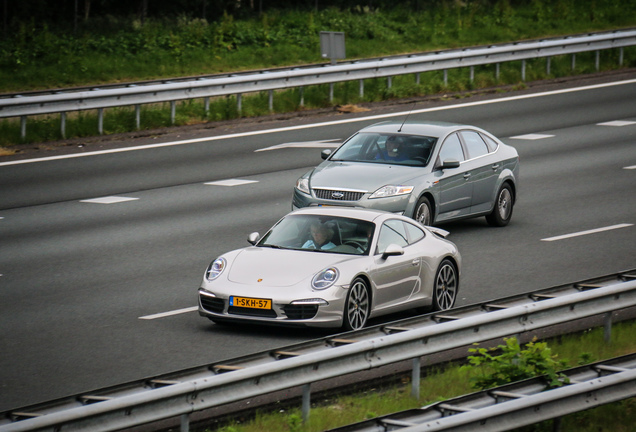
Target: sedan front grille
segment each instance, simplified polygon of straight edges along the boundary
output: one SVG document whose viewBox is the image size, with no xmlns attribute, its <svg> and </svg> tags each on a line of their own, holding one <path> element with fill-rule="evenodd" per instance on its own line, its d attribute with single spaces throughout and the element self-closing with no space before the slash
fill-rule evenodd
<svg viewBox="0 0 636 432">
<path fill-rule="evenodd" d="M 224 303 L 225 303 L 223 299 L 210 297 L 203 295 L 200 296 L 201 304 L 204 309 L 214 313 L 218 313 L 219 314 L 223 313 Z"/>
<path fill-rule="evenodd" d="M 291 305 L 292 304 L 282 307 L 288 319 L 298 320 L 305 319 L 310 319 L 314 317 L 317 313 L 318 309 L 318 305 L 314 304 L 307 304 Z"/>
<path fill-rule="evenodd" d="M 365 192 L 349 191 L 343 191 L 323 189 L 313 189 L 314 192 L 317 198 L 322 199 L 328 200 L 345 201 L 356 201 L 360 200 L 363 196 Z"/>
</svg>

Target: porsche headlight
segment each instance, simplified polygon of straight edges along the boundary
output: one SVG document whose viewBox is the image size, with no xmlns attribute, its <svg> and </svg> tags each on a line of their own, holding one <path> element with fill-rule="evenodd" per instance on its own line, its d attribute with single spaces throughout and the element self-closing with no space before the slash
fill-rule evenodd
<svg viewBox="0 0 636 432">
<path fill-rule="evenodd" d="M 205 276 L 206 280 L 211 281 L 215 280 L 222 273 L 226 266 L 226 260 L 223 258 L 218 258 L 211 263 L 206 271 Z"/>
<path fill-rule="evenodd" d="M 302 177 L 297 180 L 296 187 L 298 190 L 306 194 L 310 194 L 309 185 L 309 178 L 307 177 Z"/>
<path fill-rule="evenodd" d="M 339 271 L 335 268 L 331 267 L 323 270 L 316 274 L 312 280 L 312 286 L 314 289 L 321 290 L 328 288 L 334 284 L 339 276 Z"/>
<path fill-rule="evenodd" d="M 381 198 L 395 196 L 410 194 L 413 190 L 415 186 L 393 185 L 386 185 L 375 191 L 368 199 Z"/>
</svg>

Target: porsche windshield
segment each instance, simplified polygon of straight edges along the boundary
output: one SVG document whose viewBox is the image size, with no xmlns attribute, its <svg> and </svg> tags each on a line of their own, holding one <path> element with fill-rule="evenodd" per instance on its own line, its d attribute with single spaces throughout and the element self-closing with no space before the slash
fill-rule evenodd
<svg viewBox="0 0 636 432">
<path fill-rule="evenodd" d="M 430 160 L 433 148 L 438 138 L 415 135 L 408 135 L 388 133 L 360 133 L 355 135 L 333 153 L 328 160 L 335 161 L 348 161 L 393 164 L 413 166 L 426 166 Z"/>
<path fill-rule="evenodd" d="M 367 255 L 370 248 L 375 226 L 372 222 L 349 218 L 321 215 L 291 215 L 284 218 L 267 233 L 256 246 L 307 251 L 361 255 Z"/>
</svg>

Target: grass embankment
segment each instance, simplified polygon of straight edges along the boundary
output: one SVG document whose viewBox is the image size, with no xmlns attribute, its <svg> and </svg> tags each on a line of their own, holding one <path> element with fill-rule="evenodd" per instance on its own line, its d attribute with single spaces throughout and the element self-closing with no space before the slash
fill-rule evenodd
<svg viewBox="0 0 636 432">
<path fill-rule="evenodd" d="M 410 396 L 410 384 L 406 382 L 400 386 L 385 389 L 372 389 L 356 394 L 315 401 L 307 424 L 302 424 L 300 407 L 276 412 L 257 412 L 253 418 L 238 419 L 205 431 L 234 432 L 287 431 L 296 432 L 317 432 L 339 427 L 382 415 L 419 407 L 476 391 L 471 386 L 471 379 L 482 373 L 478 368 L 470 368 L 453 365 L 441 365 L 427 371 L 421 382 L 420 399 L 416 400 Z M 612 331 L 611 343 L 604 342 L 603 328 L 597 328 L 579 334 L 547 340 L 548 347 L 560 362 L 566 362 L 568 367 L 573 367 L 636 352 L 636 321 L 614 324 Z M 563 417 L 560 432 L 624 432 L 633 431 L 636 424 L 636 399 L 633 398 Z M 522 431 L 552 431 L 552 421 L 518 429 Z"/>
<path fill-rule="evenodd" d="M 106 19 L 89 21 L 75 33 L 34 23 L 21 25 L 0 41 L 0 92 L 11 92 L 195 75 L 324 62 L 320 57 L 319 31 L 345 31 L 347 59 L 351 59 L 453 48 L 614 29 L 636 25 L 636 0 L 597 0 L 592 3 L 572 0 L 537 0 L 530 2 L 485 1 L 433 2 L 414 10 L 398 5 L 386 10 L 358 6 L 349 10 L 329 9 L 318 11 L 268 11 L 260 16 L 241 20 L 222 14 L 213 22 L 185 17 L 141 22 L 133 19 Z M 359 96 L 358 81 L 335 85 L 333 102 L 329 100 L 329 85 L 315 86 L 303 90 L 304 106 L 300 106 L 301 95 L 299 89 L 277 92 L 272 111 L 282 112 L 476 89 L 504 84 L 521 84 L 520 63 L 501 64 L 500 78 L 496 79 L 493 67 L 476 67 L 473 81 L 467 68 L 449 71 L 446 85 L 441 71 L 422 74 L 418 85 L 413 75 L 395 77 L 390 88 L 386 79 L 366 79 L 363 98 Z M 175 126 L 270 114 L 267 91 L 260 94 L 244 95 L 240 114 L 235 96 L 213 99 L 207 113 L 202 100 L 183 101 L 177 105 Z M 0 120 L 0 146 L 8 147 L 20 142 L 43 142 L 62 138 L 59 115 L 29 118 L 25 141 L 20 137 L 20 119 Z M 550 75 L 546 74 L 545 59 L 527 61 L 526 81 L 595 72 L 595 53 L 576 55 L 576 68 L 572 71 L 570 55 L 552 58 Z M 91 110 L 68 114 L 66 125 L 66 138 L 97 135 L 97 114 Z M 134 107 L 106 109 L 103 128 L 106 134 L 136 130 Z M 141 110 L 141 130 L 147 130 L 171 125 L 170 104 L 143 106 Z M 602 53 L 601 71 L 619 68 L 619 50 L 607 50 Z M 623 68 L 636 66 L 636 46 L 624 49 Z"/>
</svg>

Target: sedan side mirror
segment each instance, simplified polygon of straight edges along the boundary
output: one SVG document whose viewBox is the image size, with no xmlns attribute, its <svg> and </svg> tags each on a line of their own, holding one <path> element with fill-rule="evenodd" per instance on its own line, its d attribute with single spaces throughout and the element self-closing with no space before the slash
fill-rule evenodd
<svg viewBox="0 0 636 432">
<path fill-rule="evenodd" d="M 452 159 L 447 159 L 443 161 L 440 167 L 442 169 L 448 169 L 457 168 L 460 166 L 460 162 L 458 160 Z"/>
<path fill-rule="evenodd" d="M 395 244 L 389 244 L 382 255 L 382 258 L 386 260 L 389 256 L 399 256 L 404 254 L 404 251 L 402 247 Z"/>
<path fill-rule="evenodd" d="M 250 234 L 249 233 L 247 240 L 250 244 L 255 245 L 258 241 L 260 236 L 258 232 L 254 232 Z"/>
<path fill-rule="evenodd" d="M 321 158 L 324 160 L 325 160 L 332 154 L 332 150 L 330 149 L 324 149 L 326 150 L 322 150 L 321 154 Z"/>
</svg>

